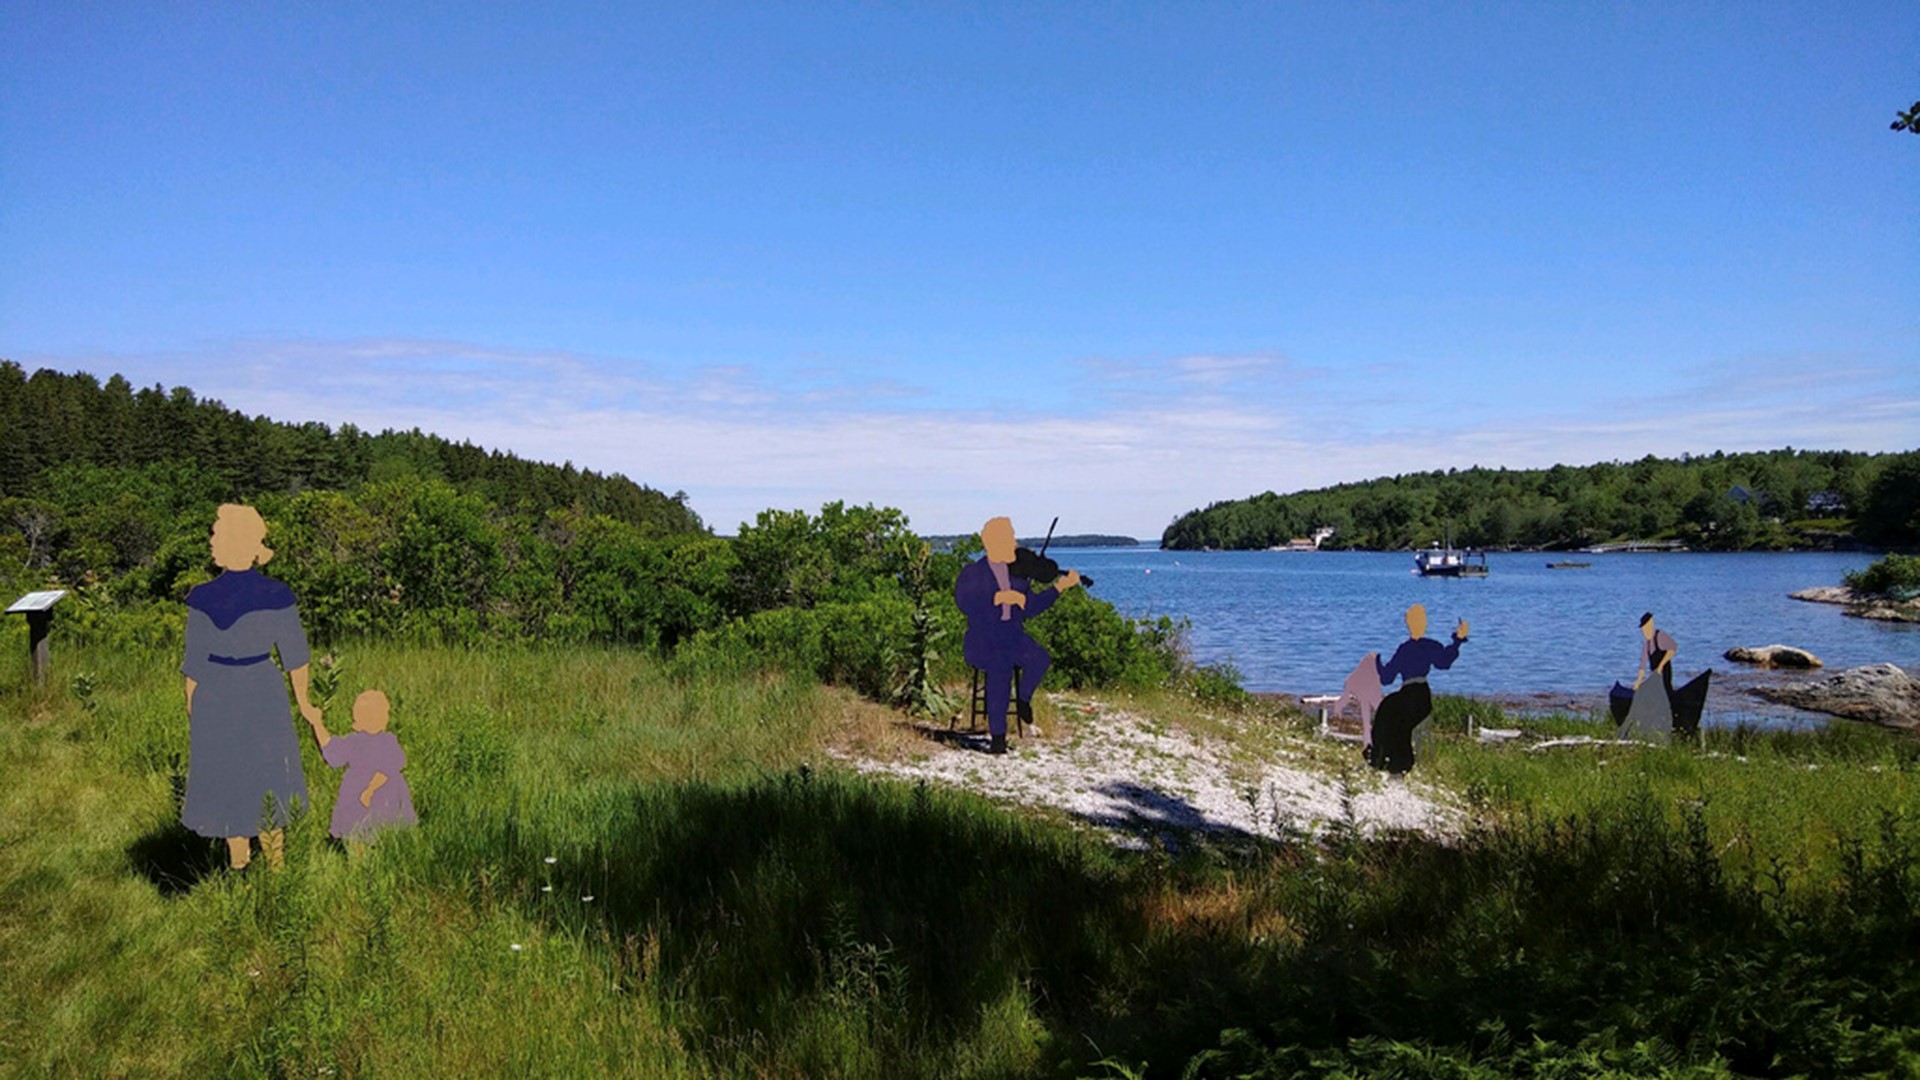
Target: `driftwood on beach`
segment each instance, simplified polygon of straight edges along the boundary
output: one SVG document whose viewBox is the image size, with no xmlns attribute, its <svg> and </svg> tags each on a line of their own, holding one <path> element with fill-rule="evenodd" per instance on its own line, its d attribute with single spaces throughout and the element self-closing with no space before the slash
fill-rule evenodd
<svg viewBox="0 0 1920 1080">
<path fill-rule="evenodd" d="M 1605 746 L 1646 747 L 1654 744 L 1639 740 L 1603 739 L 1587 736 L 1572 736 L 1542 741 L 1527 747 L 1529 753 L 1547 749 L 1574 746 Z"/>
</svg>

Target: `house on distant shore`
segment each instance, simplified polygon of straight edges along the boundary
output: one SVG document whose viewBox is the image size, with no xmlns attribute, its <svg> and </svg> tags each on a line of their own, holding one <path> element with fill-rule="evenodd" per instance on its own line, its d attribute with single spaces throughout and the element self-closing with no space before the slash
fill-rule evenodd
<svg viewBox="0 0 1920 1080">
<path fill-rule="evenodd" d="M 1323 527 L 1315 530 L 1311 538 L 1292 538 L 1286 545 L 1277 545 L 1269 550 L 1300 551 L 1315 551 L 1319 549 L 1324 540 L 1332 536 L 1336 530 L 1331 527 Z"/>
<path fill-rule="evenodd" d="M 1834 491 L 1820 491 L 1809 494 L 1806 501 L 1806 510 L 1818 514 L 1833 514 L 1844 513 L 1847 508 L 1846 500 Z"/>
</svg>

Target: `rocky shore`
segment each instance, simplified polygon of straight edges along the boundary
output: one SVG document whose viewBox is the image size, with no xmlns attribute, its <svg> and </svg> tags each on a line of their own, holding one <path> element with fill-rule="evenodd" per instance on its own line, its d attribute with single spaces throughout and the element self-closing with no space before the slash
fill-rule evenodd
<svg viewBox="0 0 1920 1080">
<path fill-rule="evenodd" d="M 1847 615 L 1863 618 L 1897 622 L 1920 623 L 1920 600 L 1898 601 L 1888 598 L 1859 593 L 1847 586 L 1823 586 L 1799 590 L 1790 594 L 1791 598 L 1802 601 L 1842 605 Z"/>
<path fill-rule="evenodd" d="M 1892 664 L 1878 664 L 1843 670 L 1819 680 L 1755 689 L 1755 693 L 1769 700 L 1802 708 L 1903 730 L 1920 729 L 1920 684 L 1901 668 Z"/>
<path fill-rule="evenodd" d="M 1762 668 L 1783 668 L 1808 669 L 1824 667 L 1823 662 L 1811 653 L 1791 646 L 1776 644 L 1762 647 L 1737 647 L 1727 650 L 1723 655 L 1726 660 L 1756 665 Z"/>
<path fill-rule="evenodd" d="M 1716 664 L 1705 713 L 1709 726 L 1752 725 L 1771 729 L 1817 727 L 1837 716 L 1892 727 L 1920 729 L 1920 715 L 1911 722 L 1901 721 L 1896 696 L 1885 701 L 1879 715 L 1857 703 L 1850 709 L 1842 703 L 1862 696 L 1853 689 L 1860 677 L 1849 673 L 1876 668 L 1903 670 L 1890 664 L 1836 671 L 1832 678 L 1848 677 L 1826 692 L 1805 689 L 1827 680 L 1808 680 L 1813 671 L 1792 668 Z M 1557 714 L 1601 718 L 1608 715 L 1608 694 L 1598 691 L 1511 691 L 1460 695 L 1497 706 L 1510 713 L 1541 715 Z M 1256 692 L 1255 697 L 1275 700 L 1316 716 L 1319 706 L 1304 706 L 1298 693 Z"/>
</svg>

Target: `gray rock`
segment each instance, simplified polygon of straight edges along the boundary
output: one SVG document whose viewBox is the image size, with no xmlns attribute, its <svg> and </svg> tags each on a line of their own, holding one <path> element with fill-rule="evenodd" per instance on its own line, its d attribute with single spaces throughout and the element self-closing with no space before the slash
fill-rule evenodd
<svg viewBox="0 0 1920 1080">
<path fill-rule="evenodd" d="M 1860 600 L 1849 586 L 1822 586 L 1804 589 L 1789 594 L 1790 598 L 1810 602 L 1838 604 L 1854 604 Z"/>
<path fill-rule="evenodd" d="M 1761 647 L 1737 647 L 1727 650 L 1724 655 L 1727 660 L 1754 664 L 1767 668 L 1788 668 L 1807 669 L 1824 667 L 1822 660 L 1805 650 L 1778 644 Z"/>
<path fill-rule="evenodd" d="M 1882 621 L 1903 622 L 1920 622 L 1920 601 L 1903 600 L 1858 593 L 1846 586 L 1823 586 L 1800 590 L 1789 594 L 1790 598 L 1804 601 L 1844 605 L 1846 615 Z"/>
<path fill-rule="evenodd" d="M 1901 729 L 1920 728 L 1920 684 L 1895 664 L 1879 664 L 1839 671 L 1821 680 L 1778 687 L 1759 687 L 1754 692 L 1769 700 L 1802 708 Z"/>
<path fill-rule="evenodd" d="M 1920 602 L 1904 601 L 1874 597 L 1846 608 L 1845 613 L 1852 616 L 1884 621 L 1912 623 L 1920 621 Z"/>
</svg>

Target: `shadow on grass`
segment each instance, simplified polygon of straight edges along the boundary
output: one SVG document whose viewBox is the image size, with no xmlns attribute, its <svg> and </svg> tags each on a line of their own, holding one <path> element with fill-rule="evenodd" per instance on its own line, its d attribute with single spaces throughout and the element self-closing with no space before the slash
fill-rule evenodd
<svg viewBox="0 0 1920 1080">
<path fill-rule="evenodd" d="M 950 728 L 919 723 L 905 725 L 913 733 L 932 742 L 957 749 L 986 752 L 990 745 L 990 734 L 986 729 L 972 730 L 965 728 Z M 1018 744 L 1010 739 L 1010 746 Z"/>
<path fill-rule="evenodd" d="M 556 927 L 604 943 L 623 987 L 672 1001 L 677 1027 L 710 1053 L 721 1072 L 762 1067 L 771 1053 L 799 1075 L 843 1074 L 837 1058 L 801 1049 L 811 1040 L 854 1039 L 893 1063 L 887 1075 L 940 1075 L 938 1063 L 977 1036 L 985 1015 L 1016 1001 L 1044 1018 L 1084 1009 L 1116 951 L 1144 938 L 1140 878 L 1101 840 L 1027 819 L 967 793 L 802 770 L 743 783 L 648 785 L 612 789 L 570 805 L 517 806 L 505 813 L 475 803 L 465 821 L 444 816 L 435 832 L 430 871 L 454 888 L 472 888 L 471 866 L 491 864 L 508 871 L 513 899 Z"/>
<path fill-rule="evenodd" d="M 189 892 L 203 880 L 220 869 L 224 846 L 192 832 L 177 819 L 172 819 L 136 839 L 125 851 L 130 867 L 152 884 L 163 897 L 176 898 Z"/>
<path fill-rule="evenodd" d="M 1229 823 L 1210 818 L 1184 798 L 1136 782 L 1111 781 L 1094 790 L 1116 802 L 1119 809 L 1108 813 L 1085 812 L 1074 815 L 1094 825 L 1129 832 L 1151 832 L 1173 840 L 1188 836 L 1212 833 L 1251 838 L 1251 834 Z"/>
<path fill-rule="evenodd" d="M 468 883 L 476 861 L 517 868 L 513 895 L 533 916 L 605 944 L 619 981 L 671 1001 L 677 1027 L 725 1073 L 933 1076 L 984 1038 L 982 1018 L 1014 996 L 1049 1033 L 1043 1073 L 1075 1075 L 1103 1055 L 1147 1065 L 1147 1075 L 1280 1076 L 1318 1073 L 1448 1075 L 1606 1071 L 1637 1075 L 1715 1062 L 1757 1075 L 1881 1069 L 1900 1059 L 1920 996 L 1906 959 L 1920 943 L 1920 831 L 1895 821 L 1854 859 L 1830 892 L 1797 899 L 1724 871 L 1700 819 L 1641 799 L 1574 819 L 1542 820 L 1444 845 L 1413 838 L 1131 856 L 1078 832 L 1027 820 L 967 794 L 802 771 L 740 785 L 666 785 L 607 792 L 601 804 L 475 817 L 450 833 L 434 862 Z M 817 1046 L 824 1027 L 887 1067 L 854 1069 Z M 1173 822 L 1190 814 L 1148 791 L 1127 793 Z M 544 830 L 585 810 L 599 825 L 576 834 Z"/>
<path fill-rule="evenodd" d="M 1134 781 L 1111 781 L 1093 790 L 1111 801 L 1108 810 L 1063 810 L 1065 814 L 1095 827 L 1128 834 L 1120 840 L 1121 845 L 1137 850 L 1152 839 L 1171 849 L 1185 848 L 1197 841 L 1202 845 L 1224 843 L 1244 847 L 1261 845 L 1266 839 L 1226 821 L 1210 817 L 1183 797 Z M 912 724 L 907 729 L 927 740 L 957 749 L 986 753 L 990 742 L 987 733 Z M 1009 737 L 1009 751 L 1018 751 L 1023 741 Z"/>
</svg>

